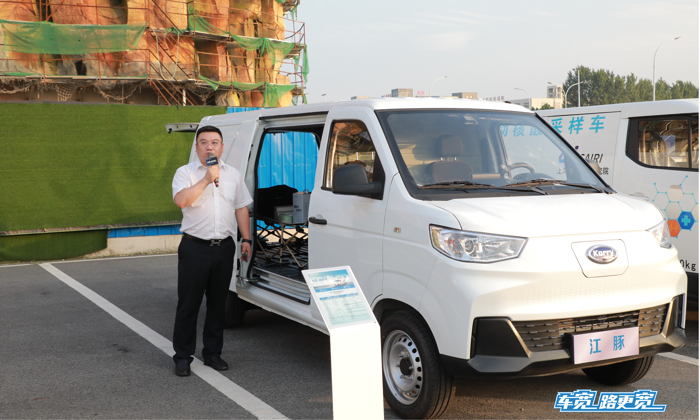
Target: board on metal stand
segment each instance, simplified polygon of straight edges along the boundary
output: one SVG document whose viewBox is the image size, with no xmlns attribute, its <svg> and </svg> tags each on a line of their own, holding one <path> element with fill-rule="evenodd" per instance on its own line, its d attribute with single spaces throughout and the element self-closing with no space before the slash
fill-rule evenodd
<svg viewBox="0 0 700 420">
<path fill-rule="evenodd" d="M 345 266 L 302 271 L 313 298 L 329 331 L 331 344 L 331 354 L 333 409 L 334 419 L 384 419 L 382 375 L 380 327 L 350 267 Z"/>
</svg>

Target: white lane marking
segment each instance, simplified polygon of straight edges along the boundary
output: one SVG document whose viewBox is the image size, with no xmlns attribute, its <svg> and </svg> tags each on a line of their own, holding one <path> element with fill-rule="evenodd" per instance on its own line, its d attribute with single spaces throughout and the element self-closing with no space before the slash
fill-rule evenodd
<svg viewBox="0 0 700 420">
<path fill-rule="evenodd" d="M 44 263 L 39 265 L 70 287 L 88 299 L 171 357 L 174 355 L 173 347 L 170 341 L 93 291 L 50 264 Z M 284 415 L 274 409 L 249 392 L 216 371 L 203 365 L 201 361 L 195 358 L 191 366 L 193 372 L 216 389 L 228 397 L 234 402 L 258 418 L 263 419 L 287 419 Z"/>
<path fill-rule="evenodd" d="M 147 258 L 167 256 L 176 256 L 178 253 L 167 253 L 165 254 L 141 255 L 134 256 L 112 257 L 108 257 L 88 258 L 77 260 L 51 261 L 50 264 L 71 263 L 82 262 L 103 261 L 107 261 L 124 259 L 143 258 Z"/>
<path fill-rule="evenodd" d="M 114 257 L 107 257 L 91 258 L 76 260 L 50 261 L 49 264 L 72 263 L 84 262 L 101 261 L 107 261 L 124 259 L 141 258 L 147 258 L 167 256 L 176 256 L 178 253 L 167 253 L 165 254 L 141 255 L 134 256 Z M 13 267 L 27 266 L 36 265 L 31 263 L 24 263 L 22 264 L 10 264 L 6 265 L 0 264 L 0 268 Z"/>
<path fill-rule="evenodd" d="M 0 265 L 0 268 L 13 267 L 28 266 L 33 264 L 26 263 L 28 264 L 20 264 L 4 265 Z"/>
<path fill-rule="evenodd" d="M 657 355 L 664 357 L 680 361 L 691 364 L 697 366 L 698 366 L 698 359 L 694 359 L 694 358 L 674 353 L 660 353 Z"/>
</svg>

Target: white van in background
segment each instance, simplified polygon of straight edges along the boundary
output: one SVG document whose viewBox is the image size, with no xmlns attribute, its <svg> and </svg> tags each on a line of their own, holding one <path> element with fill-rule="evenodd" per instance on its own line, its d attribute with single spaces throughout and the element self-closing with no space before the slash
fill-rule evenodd
<svg viewBox="0 0 700 420">
<path fill-rule="evenodd" d="M 532 112 L 518 106 L 486 101 L 398 98 L 315 104 L 205 117 L 198 126 L 212 125 L 222 129 L 224 146 L 222 161 L 239 169 L 254 200 L 251 210 L 252 259 L 246 263 L 237 258 L 227 305 L 227 325 L 233 327 L 243 322 L 246 310 L 257 306 L 328 334 L 327 328 L 300 270 L 350 265 L 381 327 L 384 396 L 389 406 L 402 418 L 433 418 L 443 414 L 455 392 L 454 376 L 501 377 L 541 376 L 580 369 L 592 380 L 611 386 L 636 382 L 648 372 L 656 355 L 685 345 L 686 276 L 677 263 L 678 253 L 668 239 L 666 222 L 655 206 L 640 198 L 614 192 L 570 145 Z M 294 224 L 282 216 L 294 193 L 287 185 L 260 188 L 262 147 L 277 133 L 311 133 L 316 138 L 318 159 L 309 204 L 308 223 Z M 217 190 L 209 185 L 203 194 L 221 194 L 227 200 L 232 191 L 222 182 Z M 190 161 L 197 159 L 193 145 Z"/>
<path fill-rule="evenodd" d="M 586 159 L 597 162 L 600 167 L 602 178 L 618 192 L 647 198 L 665 215 L 671 237 L 671 241 L 678 250 L 680 263 L 688 275 L 688 291 L 690 300 L 698 301 L 698 229 L 700 229 L 698 183 L 698 99 L 688 99 L 619 104 L 538 111 L 537 113 L 544 118 Z"/>
</svg>

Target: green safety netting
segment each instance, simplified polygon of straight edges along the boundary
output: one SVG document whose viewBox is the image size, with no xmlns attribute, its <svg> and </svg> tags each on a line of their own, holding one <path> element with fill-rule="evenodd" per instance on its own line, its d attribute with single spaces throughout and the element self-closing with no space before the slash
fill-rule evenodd
<svg viewBox="0 0 700 420">
<path fill-rule="evenodd" d="M 255 83 L 246 83 L 231 81 L 215 81 L 200 75 L 199 77 L 210 85 L 215 91 L 220 87 L 230 87 L 244 91 L 249 91 L 264 88 L 263 103 L 263 107 L 276 107 L 281 97 L 293 90 L 297 86 L 293 85 L 282 85 L 265 82 Z"/>
<path fill-rule="evenodd" d="M 242 48 L 248 51 L 258 50 L 261 56 L 267 52 L 274 66 L 278 60 L 282 60 L 289 55 L 290 51 L 294 48 L 295 44 L 287 42 L 274 40 L 267 38 L 249 38 L 231 34 L 231 36 L 236 43 Z"/>
<path fill-rule="evenodd" d="M 303 51 L 303 60 L 302 73 L 304 80 L 305 83 L 308 83 L 309 64 L 308 63 L 308 46 L 304 44 Z M 301 58 L 301 51 L 298 55 L 294 56 L 294 60 L 297 67 L 299 66 L 299 62 Z"/>
<path fill-rule="evenodd" d="M 297 106 L 298 104 L 298 96 L 294 96 L 292 100 L 294 106 Z M 301 98 L 302 96 L 302 102 L 303 104 L 307 104 L 308 103 L 305 94 L 302 93 Z"/>
<path fill-rule="evenodd" d="M 116 25 L 85 25 L 57 24 L 49 22 L 33 22 L 13 21 L 0 19 L 5 36 L 5 51 L 39 54 L 62 54 L 71 55 L 127 51 L 137 49 L 148 23 Z"/>
<path fill-rule="evenodd" d="M 274 66 L 278 60 L 282 60 L 287 57 L 296 44 L 293 43 L 275 40 L 263 37 L 258 38 L 239 36 L 228 32 L 213 25 L 197 14 L 191 3 L 188 7 L 188 29 L 192 31 L 204 32 L 213 34 L 230 36 L 239 46 L 247 51 L 252 51 L 257 50 L 261 56 L 267 52 Z"/>
<path fill-rule="evenodd" d="M 220 29 L 206 21 L 203 17 L 199 16 L 192 5 L 193 4 L 188 4 L 188 30 L 195 31 L 204 32 L 217 35 L 230 35 L 227 31 Z"/>
<path fill-rule="evenodd" d="M 193 6 L 189 3 L 188 8 L 188 30 L 193 31 L 210 33 L 216 35 L 230 36 L 239 47 L 247 51 L 258 51 L 261 56 L 267 53 L 271 60 L 273 66 L 276 65 L 277 61 L 286 58 L 294 47 L 295 43 L 281 41 L 263 37 L 259 38 L 241 36 L 230 33 L 213 25 L 195 11 Z M 308 58 L 306 46 L 304 46 L 304 52 L 302 72 L 305 82 L 308 78 Z M 301 53 L 294 57 L 295 64 L 299 67 L 299 62 L 301 58 Z M 176 28 L 169 28 L 168 30 L 174 33 L 181 32 Z"/>
<path fill-rule="evenodd" d="M 39 75 L 34 73 L 16 72 L 0 72 L 0 76 L 7 76 L 24 77 L 37 75 Z"/>
</svg>

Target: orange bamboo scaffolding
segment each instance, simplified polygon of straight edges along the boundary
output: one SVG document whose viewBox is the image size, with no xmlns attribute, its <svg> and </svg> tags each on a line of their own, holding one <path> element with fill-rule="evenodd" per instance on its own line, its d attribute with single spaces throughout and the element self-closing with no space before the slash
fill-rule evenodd
<svg viewBox="0 0 700 420">
<path fill-rule="evenodd" d="M 111 89 L 118 83 L 133 85 L 140 83 L 150 86 L 164 104 L 204 104 L 215 92 L 201 77 L 221 82 L 266 83 L 296 86 L 290 95 L 302 95 L 305 88 L 302 65 L 293 59 L 299 56 L 305 47 L 305 23 L 281 15 L 298 4 L 298 0 L 287 0 L 283 5 L 273 0 L 130 0 L 127 7 L 110 5 L 109 0 L 0 0 L 0 19 L 34 22 L 47 21 L 60 24 L 90 24 L 107 25 L 149 22 L 149 26 L 143 36 L 137 49 L 122 52 L 75 55 L 32 54 L 13 52 L 4 48 L 4 33 L 0 40 L 0 92 L 8 92 L 3 87 L 9 79 L 21 77 L 26 80 L 27 86 L 41 82 L 46 89 L 48 85 L 71 84 L 81 89 L 90 84 Z M 229 34 L 254 38 L 265 37 L 295 44 L 288 56 L 272 65 L 268 52 L 262 55 L 257 51 L 245 51 Z M 261 97 L 255 92 L 232 92 L 235 88 L 223 86 L 216 95 L 238 95 L 237 101 L 246 106 L 252 105 L 251 97 Z M 193 18 L 190 28 L 188 8 L 209 24 L 221 30 L 216 33 L 205 32 L 206 28 L 197 28 L 197 20 Z"/>
</svg>

